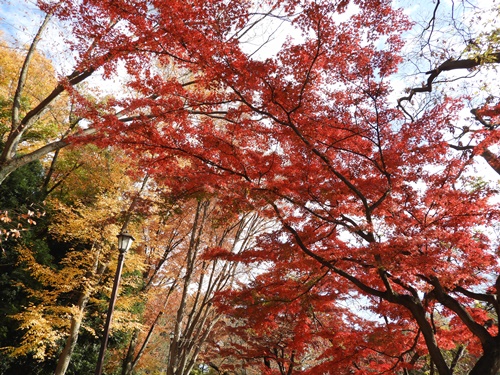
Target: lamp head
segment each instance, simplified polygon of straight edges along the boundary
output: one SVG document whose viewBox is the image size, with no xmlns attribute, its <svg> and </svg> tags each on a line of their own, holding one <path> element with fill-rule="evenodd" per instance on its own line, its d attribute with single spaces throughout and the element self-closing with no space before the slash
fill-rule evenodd
<svg viewBox="0 0 500 375">
<path fill-rule="evenodd" d="M 118 236 L 117 234 L 118 242 L 118 248 L 121 253 L 125 253 L 129 250 L 131 246 L 133 241 L 135 240 L 133 236 L 131 235 L 126 231 L 122 231 Z"/>
</svg>

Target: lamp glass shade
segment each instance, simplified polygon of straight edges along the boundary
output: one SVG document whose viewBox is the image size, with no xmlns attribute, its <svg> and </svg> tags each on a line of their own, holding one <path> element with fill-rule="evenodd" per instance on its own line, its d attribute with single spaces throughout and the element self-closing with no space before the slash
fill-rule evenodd
<svg viewBox="0 0 500 375">
<path fill-rule="evenodd" d="M 118 238 L 118 247 L 119 251 L 124 253 L 128 251 L 131 246 L 133 241 L 135 240 L 133 236 L 132 236 L 126 232 L 122 232 L 117 236 Z"/>
</svg>

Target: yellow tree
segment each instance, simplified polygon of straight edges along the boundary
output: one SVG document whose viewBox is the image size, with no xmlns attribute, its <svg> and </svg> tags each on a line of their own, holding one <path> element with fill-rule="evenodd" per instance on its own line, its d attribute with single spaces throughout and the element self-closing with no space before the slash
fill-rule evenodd
<svg viewBox="0 0 500 375">
<path fill-rule="evenodd" d="M 31 58 L 29 69 L 30 74 L 26 76 L 21 90 L 16 87 L 19 83 L 19 73 L 23 66 L 24 56 L 15 48 L 11 46 L 4 40 L 0 38 L 0 67 L 2 74 L 0 78 L 0 104 L 1 108 L 0 127 L 0 137 L 4 144 L 12 121 L 14 101 L 16 101 L 17 111 L 17 116 L 24 116 L 31 105 L 39 101 L 50 92 L 51 88 L 56 82 L 56 75 L 51 61 L 39 52 L 34 51 Z M 24 143 L 17 145 L 17 152 L 25 153 L 35 146 L 39 146 L 42 139 L 48 139 L 56 137 L 62 130 L 62 125 L 67 118 L 69 107 L 67 98 L 57 98 L 40 117 L 34 126 L 27 130 L 23 139 Z"/>
<path fill-rule="evenodd" d="M 9 348 L 11 356 L 21 356 L 29 353 L 39 360 L 58 356 L 56 374 L 64 374 L 67 368 L 76 344 L 89 301 L 98 305 L 103 303 L 98 296 L 109 294 L 112 270 L 116 261 L 116 236 L 120 230 L 123 214 L 130 206 L 130 193 L 134 194 L 133 180 L 123 175 L 123 169 L 127 167 L 126 159 L 122 159 L 113 150 L 101 150 L 93 146 L 87 146 L 83 151 L 72 150 L 67 158 L 77 160 L 76 154 L 80 154 L 81 167 L 69 174 L 61 184 L 57 184 L 47 202 L 50 214 L 49 236 L 65 249 L 62 258 L 56 267 L 45 266 L 38 263 L 33 255 L 36 249 L 23 247 L 19 249 L 20 257 L 19 265 L 27 269 L 42 288 L 26 288 L 32 302 L 21 312 L 12 317 L 19 322 L 20 329 L 25 333 L 19 346 Z M 116 324 L 129 324 L 134 320 L 129 310 L 134 301 L 122 298 L 115 317 Z M 126 270 L 142 270 L 142 257 L 132 253 L 127 260 Z M 136 279 L 130 278 L 123 281 L 135 285 Z M 60 341 L 65 341 L 64 347 L 60 353 Z M 73 162 L 69 162 L 67 168 L 72 169 Z M 86 326 L 92 333 L 95 327 Z"/>
<path fill-rule="evenodd" d="M 50 60 L 38 52 L 36 48 L 42 33 L 51 17 L 47 17 L 31 45 L 25 48 L 15 48 L 2 39 L 0 43 L 0 69 L 2 73 L 0 79 L 0 183 L 13 171 L 22 166 L 39 159 L 62 146 L 61 140 L 66 137 L 77 122 L 70 119 L 71 107 L 67 95 L 59 95 L 46 102 L 57 83 L 56 75 Z M 34 112 L 33 108 L 41 108 Z"/>
<path fill-rule="evenodd" d="M 30 74 L 23 78 L 23 85 L 22 90 L 16 88 L 19 82 L 19 73 L 22 69 L 24 56 L 19 52 L 19 48 L 14 48 L 2 39 L 2 35 L 0 32 L 0 154 L 7 143 L 13 120 L 17 116 L 24 116 L 32 104 L 40 100 L 50 92 L 50 88 L 56 83 L 55 72 L 50 60 L 34 50 L 31 55 L 29 69 Z M 67 97 L 62 96 L 49 105 L 47 109 L 37 120 L 33 126 L 26 130 L 16 145 L 16 157 L 22 157 L 41 147 L 46 140 L 56 138 L 61 134 L 70 110 Z M 18 237 L 21 231 L 30 227 L 42 213 L 34 210 L 27 211 L 11 205 L 6 207 L 0 203 L 0 242 L 9 236 Z M 18 107 L 14 115 L 13 110 L 14 106 Z M 36 159 L 27 160 L 23 165 Z"/>
</svg>

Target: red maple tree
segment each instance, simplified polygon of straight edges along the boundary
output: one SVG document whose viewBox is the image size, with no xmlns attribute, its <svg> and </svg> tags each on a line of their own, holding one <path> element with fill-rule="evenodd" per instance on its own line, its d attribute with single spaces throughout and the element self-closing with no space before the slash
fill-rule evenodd
<svg viewBox="0 0 500 375">
<path fill-rule="evenodd" d="M 337 322 L 337 330 L 349 332 L 351 345 L 338 345 L 334 332 L 326 338 L 341 354 L 326 348 L 322 367 L 341 373 L 394 372 L 420 365 L 416 359 L 427 354 L 439 375 L 452 374 L 455 364 L 446 360 L 443 351 L 465 347 L 479 359 L 470 374 L 495 374 L 500 368 L 500 338 L 497 333 L 500 290 L 496 249 L 486 229 L 498 223 L 498 209 L 490 200 L 495 191 L 467 176 L 473 160 L 452 152 L 446 140 L 448 125 L 457 121 L 461 102 L 445 98 L 426 109 L 416 121 L 410 121 L 387 99 L 390 92 L 390 77 L 400 63 L 401 33 L 410 26 L 401 11 L 393 9 L 389 1 L 268 1 L 262 9 L 240 1 L 66 1 L 41 6 L 71 25 L 77 66 L 58 89 L 71 91 L 80 106 L 79 111 L 98 130 L 101 144 L 122 144 L 153 175 L 171 185 L 171 190 L 218 190 L 228 206 L 269 206 L 268 214 L 278 218 L 282 226 L 248 256 L 249 261 L 273 263 L 273 272 L 263 273 L 262 304 L 278 296 L 290 302 L 294 297 L 288 285 L 297 274 L 296 283 L 305 275 L 321 274 L 324 280 L 308 298 L 328 299 L 327 304 L 288 304 L 296 321 L 290 326 L 282 316 L 283 303 L 267 305 L 261 316 L 280 316 L 273 324 L 305 339 L 303 322 L 311 318 L 308 309 L 327 314 L 323 309 L 339 309 L 345 318 Z M 263 60 L 242 49 L 242 40 L 253 27 L 266 18 L 279 18 L 302 37 L 286 41 L 276 54 Z M 97 71 L 110 78 L 124 69 L 128 74 L 126 85 L 132 93 L 91 106 L 72 86 Z M 345 304 L 354 293 L 367 302 L 365 316 Z M 340 369 L 332 358 L 349 358 L 351 363 Z M 373 355 L 356 356 L 361 342 Z M 265 331 L 262 322 L 250 322 Z M 170 66 L 176 74 L 168 74 L 165 68 Z M 281 279 L 273 285 L 279 269 Z"/>
</svg>

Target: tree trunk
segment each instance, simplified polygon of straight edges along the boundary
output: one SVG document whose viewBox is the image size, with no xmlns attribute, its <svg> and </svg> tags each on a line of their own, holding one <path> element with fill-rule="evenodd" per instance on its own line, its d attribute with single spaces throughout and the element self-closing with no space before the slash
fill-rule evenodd
<svg viewBox="0 0 500 375">
<path fill-rule="evenodd" d="M 144 341 L 139 351 L 135 357 L 133 355 L 138 344 L 138 338 L 139 332 L 137 329 L 134 333 L 134 336 L 130 344 L 128 353 L 123 365 L 122 371 L 122 375 L 131 375 L 138 361 L 141 357 L 150 341 L 153 332 L 163 314 L 163 311 L 160 311 L 155 320 L 152 324 Z"/>
<path fill-rule="evenodd" d="M 55 375 L 64 375 L 66 372 L 73 352 L 77 342 L 79 331 L 83 317 L 86 306 L 90 296 L 88 290 L 81 293 L 77 306 L 78 308 L 78 314 L 72 317 L 70 331 L 63 350 L 59 357 L 57 365 L 55 372 Z"/>
<path fill-rule="evenodd" d="M 493 154 L 490 150 L 486 149 L 484 149 L 484 150 L 481 154 L 481 155 L 495 172 L 500 175 L 500 160 L 497 155 Z"/>
<path fill-rule="evenodd" d="M 484 352 L 480 359 L 477 362 L 469 374 L 470 375 L 497 375 L 500 370 L 500 337 L 497 337 L 493 340 L 492 340 L 483 346 Z"/>
<path fill-rule="evenodd" d="M 139 333 L 140 333 L 139 329 L 135 329 L 132 336 L 127 353 L 123 362 L 122 369 L 122 375 L 124 375 L 131 374 L 132 370 L 132 366 L 134 361 L 134 354 L 138 343 Z"/>
<path fill-rule="evenodd" d="M 69 335 L 66 341 L 65 346 L 59 357 L 54 375 L 64 375 L 66 372 L 72 355 L 77 342 L 79 331 L 86 307 L 92 293 L 93 288 L 88 285 L 85 285 L 80 295 L 77 305 L 78 310 L 77 314 L 72 317 Z M 99 259 L 100 251 L 100 247 L 97 245 L 95 258 L 92 270 L 87 272 L 86 276 L 89 280 L 93 276 L 97 277 L 94 282 L 97 283 L 101 275 L 102 276 L 106 269 L 105 265 L 100 264 Z"/>
</svg>

